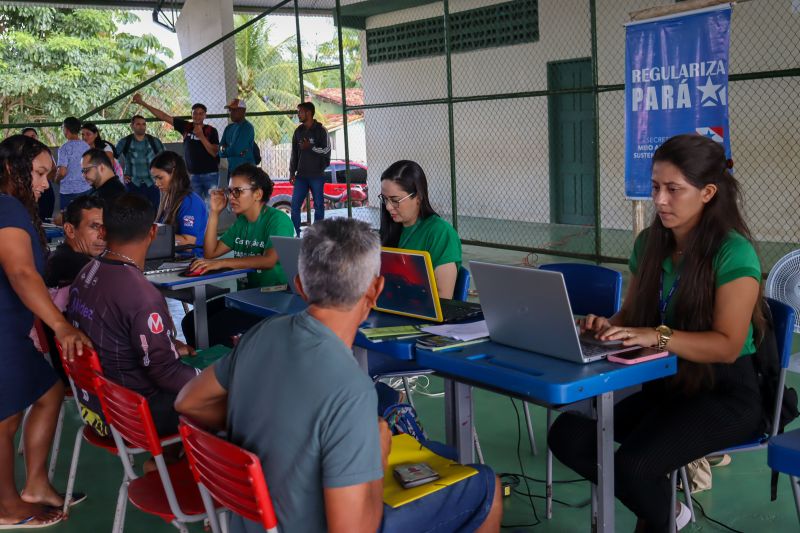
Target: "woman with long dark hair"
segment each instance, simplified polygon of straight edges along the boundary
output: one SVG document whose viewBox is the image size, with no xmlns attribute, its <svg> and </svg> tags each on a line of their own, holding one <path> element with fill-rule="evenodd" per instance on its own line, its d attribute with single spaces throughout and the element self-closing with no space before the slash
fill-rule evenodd
<svg viewBox="0 0 800 533">
<path fill-rule="evenodd" d="M 122 167 L 117 160 L 116 155 L 116 150 L 113 144 L 101 137 L 101 133 L 96 124 L 90 122 L 86 122 L 81 125 L 81 139 L 85 142 L 92 148 L 103 150 L 107 155 L 111 162 L 113 171 L 120 181 L 124 182 Z"/>
<path fill-rule="evenodd" d="M 381 214 L 380 237 L 383 246 L 425 251 L 430 254 L 433 266 L 438 293 L 441 298 L 452 298 L 458 271 L 461 266 L 462 252 L 460 239 L 454 228 L 436 213 L 430 203 L 426 176 L 420 165 L 412 161 L 402 160 L 394 163 L 385 170 L 381 177 Z"/>
<path fill-rule="evenodd" d="M 201 197 L 192 191 L 190 179 L 183 157 L 172 151 L 163 151 L 150 162 L 150 171 L 156 186 L 160 192 L 160 201 L 155 222 L 171 225 L 175 228 L 175 240 L 178 245 L 196 244 L 195 255 L 202 256 L 202 246 L 208 215 L 206 206 Z"/>
<path fill-rule="evenodd" d="M 83 346 L 92 346 L 86 336 L 70 325 L 52 302 L 42 278 L 46 243 L 38 213 L 37 201 L 48 185 L 47 176 L 54 165 L 49 149 L 40 142 L 23 135 L 15 135 L 0 143 L 0 314 L 3 318 L 0 322 L 0 423 L 0 525 L 41 526 L 59 521 L 62 517 L 60 511 L 53 508 L 63 506 L 63 497 L 50 485 L 46 463 L 64 393 L 63 385 L 41 354 L 37 352 L 29 336 L 35 315 L 52 329 L 69 357 L 81 354 Z M 22 420 L 24 410 L 31 405 L 31 411 L 24 428 L 24 442 L 27 477 L 22 496 L 16 489 L 14 471 L 14 436 Z"/>
<path fill-rule="evenodd" d="M 756 351 L 757 331 L 765 331 L 760 291 L 761 267 L 740 207 L 739 185 L 730 173 L 722 146 L 699 135 L 680 135 L 667 140 L 654 154 L 652 170 L 652 194 L 656 215 L 650 227 L 637 238 L 629 265 L 632 276 L 621 311 L 610 318 L 588 315 L 581 323 L 581 330 L 594 331 L 597 338 L 621 340 L 626 345 L 654 346 L 678 355 L 678 375 L 644 384 L 642 391 L 620 402 L 615 408 L 615 438 L 620 444 L 615 456 L 616 495 L 639 518 L 636 531 L 667 532 L 670 513 L 676 513 L 678 529 L 688 523 L 689 511 L 681 502 L 678 509 L 670 509 L 671 488 L 667 474 L 696 459 L 754 437 L 760 430 L 762 402 L 751 357 Z M 555 457 L 586 478 L 596 482 L 595 423 L 576 414 L 564 413 L 555 421 L 548 437 Z"/>
</svg>

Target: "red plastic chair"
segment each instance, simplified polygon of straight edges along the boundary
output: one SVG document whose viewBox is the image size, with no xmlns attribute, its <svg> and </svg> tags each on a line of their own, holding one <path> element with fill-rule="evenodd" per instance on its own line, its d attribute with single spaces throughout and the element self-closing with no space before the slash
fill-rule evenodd
<svg viewBox="0 0 800 533">
<path fill-rule="evenodd" d="M 243 517 L 260 524 L 269 532 L 277 533 L 277 520 L 259 458 L 254 454 L 226 441 L 208 433 L 182 417 L 179 430 L 194 478 L 200 489 L 207 511 L 212 509 L 212 497 L 226 508 Z M 210 513 L 212 531 L 216 533 L 221 531 L 217 518 Z"/>
<path fill-rule="evenodd" d="M 179 436 L 163 440 L 158 436 L 147 400 L 137 393 L 98 375 L 95 379 L 103 411 L 117 446 L 123 453 L 118 454 L 122 462 L 127 477 L 120 489 L 136 507 L 145 512 L 160 517 L 183 532 L 187 531 L 185 524 L 209 519 L 216 520 L 213 503 L 210 512 L 206 513 L 204 503 L 186 460 L 167 465 L 162 454 L 162 445 L 181 441 Z M 131 445 L 150 452 L 155 460 L 157 470 L 139 477 L 134 471 L 132 461 L 128 454 Z M 124 526 L 124 512 L 115 521 L 112 531 L 122 533 Z"/>
<path fill-rule="evenodd" d="M 56 340 L 56 346 L 62 361 L 63 368 L 69 380 L 78 415 L 83 424 L 77 431 L 75 436 L 63 511 L 67 515 L 72 497 L 83 440 L 114 455 L 117 455 L 117 448 L 112 438 L 99 436 L 86 422 L 81 415 L 82 410 L 79 398 L 88 399 L 88 395 L 97 395 L 95 384 L 95 376 L 102 373 L 102 369 L 97 352 L 84 346 L 83 355 L 75 358 L 71 363 L 64 357 L 61 345 Z M 117 513 L 120 511 L 120 500 L 118 500 Z M 143 450 L 133 450 L 132 453 L 141 453 Z M 122 500 L 123 505 L 126 500 Z"/>
</svg>

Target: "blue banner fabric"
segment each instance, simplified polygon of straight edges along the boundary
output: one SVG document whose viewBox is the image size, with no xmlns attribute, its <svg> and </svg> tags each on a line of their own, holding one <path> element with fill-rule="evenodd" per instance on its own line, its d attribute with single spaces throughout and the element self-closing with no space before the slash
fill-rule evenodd
<svg viewBox="0 0 800 533">
<path fill-rule="evenodd" d="M 730 145 L 728 103 L 728 58 L 731 12 L 730 5 L 626 25 L 626 68 L 625 91 L 626 95 L 625 194 L 629 199 L 649 199 L 651 195 L 651 165 L 654 152 L 665 141 L 672 136 L 685 133 L 698 133 L 723 144 L 729 159 L 731 154 Z"/>
</svg>

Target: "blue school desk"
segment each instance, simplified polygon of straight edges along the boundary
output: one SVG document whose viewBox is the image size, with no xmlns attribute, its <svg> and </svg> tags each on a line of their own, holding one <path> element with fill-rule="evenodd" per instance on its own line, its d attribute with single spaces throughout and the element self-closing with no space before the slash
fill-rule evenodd
<svg viewBox="0 0 800 533">
<path fill-rule="evenodd" d="M 237 269 L 221 272 L 211 272 L 204 275 L 193 277 L 182 277 L 175 273 L 153 274 L 147 275 L 146 279 L 162 291 L 190 289 L 192 293 L 193 304 L 195 312 L 195 340 L 197 349 L 209 348 L 208 321 L 206 302 L 207 297 L 206 290 L 208 284 L 216 282 L 244 277 L 254 269 Z"/>
<path fill-rule="evenodd" d="M 578 364 L 488 341 L 453 351 L 438 352 L 416 349 L 417 364 L 432 369 L 445 378 L 445 425 L 447 444 L 456 448 L 460 463 L 473 463 L 472 416 L 471 387 L 475 386 L 541 405 L 553 407 L 591 399 L 595 410 L 597 425 L 598 484 L 596 491 L 598 504 L 593 515 L 593 529 L 604 532 L 614 532 L 614 457 L 613 422 L 614 392 L 638 384 L 675 374 L 677 370 L 677 358 L 672 356 L 634 365 L 623 365 L 602 361 L 586 364 Z"/>
<path fill-rule="evenodd" d="M 374 342 L 369 341 L 359 332 L 356 336 L 353 347 L 354 355 L 362 368 L 369 374 L 374 375 L 383 374 L 381 367 L 391 366 L 392 371 L 405 370 L 412 371 L 419 368 L 414 362 L 415 340 Z M 280 314 L 293 314 L 305 310 L 307 305 L 300 297 L 285 290 L 266 292 L 259 288 L 255 288 L 225 295 L 226 306 L 265 318 Z M 371 328 L 414 325 L 424 323 L 423 320 L 410 318 L 373 311 L 362 326 Z M 368 364 L 367 353 L 373 354 Z"/>
</svg>

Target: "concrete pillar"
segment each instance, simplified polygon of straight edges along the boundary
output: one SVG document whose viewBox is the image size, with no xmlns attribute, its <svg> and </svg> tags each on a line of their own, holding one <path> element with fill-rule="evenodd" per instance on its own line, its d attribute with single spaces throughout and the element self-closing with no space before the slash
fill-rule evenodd
<svg viewBox="0 0 800 533">
<path fill-rule="evenodd" d="M 209 114 L 225 113 L 224 105 L 237 96 L 237 76 L 234 38 L 231 38 L 188 62 L 183 68 L 191 103 L 202 103 L 207 106 Z M 175 24 L 182 56 L 187 57 L 223 36 L 233 31 L 233 0 L 186 0 Z M 227 119 L 214 119 L 207 121 L 219 130 L 220 136 L 227 123 Z"/>
</svg>

